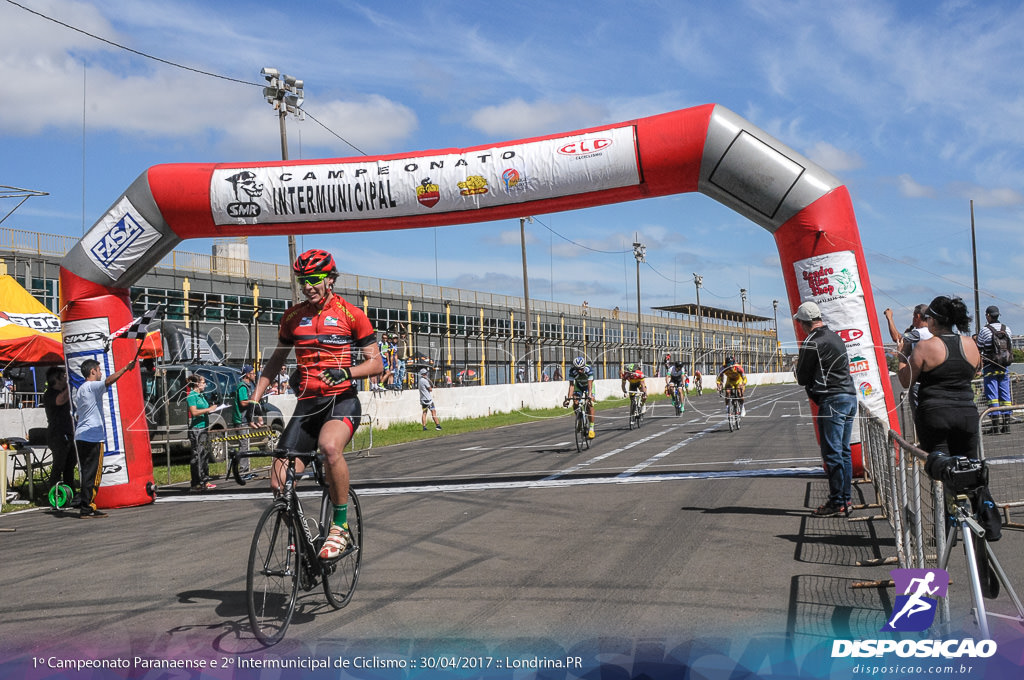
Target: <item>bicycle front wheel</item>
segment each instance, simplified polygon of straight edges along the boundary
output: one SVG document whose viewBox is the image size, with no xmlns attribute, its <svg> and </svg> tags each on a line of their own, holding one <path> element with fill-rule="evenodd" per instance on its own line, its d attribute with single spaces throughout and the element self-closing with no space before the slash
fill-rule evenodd
<svg viewBox="0 0 1024 680">
<path fill-rule="evenodd" d="M 629 429 L 632 430 L 639 423 L 636 423 L 638 406 L 637 408 L 637 400 L 631 396 L 630 402 L 629 413 Z"/>
<path fill-rule="evenodd" d="M 296 603 L 301 567 L 301 551 L 298 546 L 300 534 L 284 502 L 276 502 L 264 511 L 258 523 L 250 549 L 247 574 L 247 601 L 249 621 L 256 638 L 265 645 L 273 645 L 282 639 L 292 618 Z"/>
<path fill-rule="evenodd" d="M 348 551 L 340 558 L 322 566 L 323 589 L 329 603 L 336 609 L 341 609 L 349 603 L 354 592 L 359 574 L 364 536 L 360 505 L 356 492 L 350 487 L 348 496 L 347 523 L 353 544 Z M 325 489 L 321 505 L 321 522 L 323 536 L 329 528 L 335 505 L 331 502 L 327 488 Z"/>
<path fill-rule="evenodd" d="M 577 452 L 581 452 L 587 434 L 584 430 L 585 419 L 581 413 L 577 412 L 575 420 L 575 443 Z"/>
</svg>

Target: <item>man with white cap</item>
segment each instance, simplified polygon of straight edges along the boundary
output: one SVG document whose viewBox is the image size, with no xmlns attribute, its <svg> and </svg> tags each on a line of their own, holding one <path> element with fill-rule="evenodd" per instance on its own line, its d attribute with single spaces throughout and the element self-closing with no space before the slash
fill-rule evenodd
<svg viewBox="0 0 1024 680">
<path fill-rule="evenodd" d="M 801 342 L 795 375 L 799 385 L 804 386 L 809 398 L 818 408 L 816 421 L 821 454 L 828 475 L 829 500 L 814 511 L 814 516 L 850 515 L 852 511 L 852 463 L 851 440 L 853 423 L 857 412 L 857 397 L 850 371 L 846 345 L 841 338 L 824 323 L 820 309 L 814 301 L 808 301 L 801 304 L 793 318 L 799 323 L 807 337 Z"/>
<path fill-rule="evenodd" d="M 422 410 L 422 428 L 425 432 L 428 428 L 426 419 L 428 410 L 430 412 L 434 422 L 436 431 L 442 429 L 437 416 L 436 409 L 432 397 L 432 384 L 427 375 L 429 371 L 425 368 L 421 368 L 419 372 L 418 388 L 419 390 L 419 398 Z"/>
</svg>

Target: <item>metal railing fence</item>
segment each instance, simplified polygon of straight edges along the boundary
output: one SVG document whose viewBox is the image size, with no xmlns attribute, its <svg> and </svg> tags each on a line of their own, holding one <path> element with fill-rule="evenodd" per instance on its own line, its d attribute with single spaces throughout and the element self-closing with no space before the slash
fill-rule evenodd
<svg viewBox="0 0 1024 680">
<path fill-rule="evenodd" d="M 941 557 L 949 552 L 947 497 L 942 483 L 931 479 L 924 469 L 928 454 L 889 428 L 887 420 L 875 415 L 861 403 L 860 416 L 862 455 L 866 478 L 873 486 L 877 503 L 895 538 L 895 556 L 884 561 L 898 563 L 900 568 L 934 569 L 940 566 Z M 989 465 L 989 489 L 997 505 L 1004 513 L 1004 526 L 1023 527 L 1010 521 L 1009 508 L 1024 506 L 1024 455 L 1019 444 L 1024 433 L 1018 425 L 1023 421 L 1011 416 L 1009 432 L 984 430 L 978 457 Z M 949 597 L 940 598 L 935 624 L 942 626 L 950 625 Z M 1011 412 L 1015 414 L 1024 411 L 1024 405 L 987 409 L 979 416 L 983 429 L 993 413 Z M 987 631 L 987 621 L 981 628 Z"/>
</svg>

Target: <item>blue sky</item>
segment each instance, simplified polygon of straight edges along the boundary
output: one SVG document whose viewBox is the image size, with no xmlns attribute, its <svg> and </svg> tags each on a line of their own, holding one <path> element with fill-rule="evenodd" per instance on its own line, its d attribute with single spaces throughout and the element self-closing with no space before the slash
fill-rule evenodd
<svg viewBox="0 0 1024 680">
<path fill-rule="evenodd" d="M 998 303 L 1009 326 L 1024 333 L 1024 18 L 1024 7 L 1016 2 L 649 1 L 484 3 L 323 1 L 314 3 L 20 0 L 23 6 L 123 46 L 194 70 L 173 67 L 89 37 L 0 0 L 0 56 L 9 95 L 0 110 L 0 183 L 48 192 L 20 207 L 3 226 L 80 236 L 140 173 L 153 164 L 185 162 L 236 162 L 280 159 L 277 115 L 262 98 L 260 68 L 270 65 L 306 81 L 305 109 L 322 123 L 288 121 L 291 159 L 348 157 L 486 144 L 616 122 L 709 103 L 724 105 L 834 173 L 851 191 L 879 313 L 892 306 L 902 328 L 913 305 L 941 294 L 960 294 L 973 306 L 969 201 L 974 200 L 982 308 Z M 531 298 L 636 310 L 634 235 L 647 245 L 648 265 L 641 267 L 642 307 L 695 301 L 693 272 L 703 275 L 702 303 L 740 310 L 740 288 L 748 289 L 748 312 L 772 317 L 772 299 L 780 299 L 780 339 L 793 340 L 778 255 L 770 234 L 705 196 L 688 194 L 542 216 L 526 229 Z M 352 273 L 522 295 L 519 220 L 429 229 L 299 237 L 299 247 L 328 247 Z M 285 237 L 250 238 L 252 259 L 284 263 Z M 179 244 L 179 249 L 209 253 L 212 240 Z M 0 216 L 14 205 L 3 200 Z"/>
</svg>

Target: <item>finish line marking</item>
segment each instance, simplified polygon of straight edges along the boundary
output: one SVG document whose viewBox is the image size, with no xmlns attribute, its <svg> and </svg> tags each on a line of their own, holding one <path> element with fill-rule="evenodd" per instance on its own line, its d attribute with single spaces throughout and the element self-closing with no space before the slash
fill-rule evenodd
<svg viewBox="0 0 1024 680">
<path fill-rule="evenodd" d="M 822 477 L 824 473 L 821 467 L 791 467 L 762 470 L 716 471 L 648 475 L 623 478 L 618 476 L 607 476 L 567 479 L 515 480 L 492 482 L 449 484 L 432 484 L 404 487 L 356 488 L 360 497 L 434 493 L 450 493 L 518 489 L 540 489 L 600 485 L 643 484 L 664 482 L 763 477 Z M 158 497 L 155 503 L 230 501 L 249 500 L 265 501 L 270 498 L 268 494 L 215 494 L 169 497 Z M 298 491 L 301 498 L 319 498 L 322 492 L 318 490 Z"/>
</svg>

